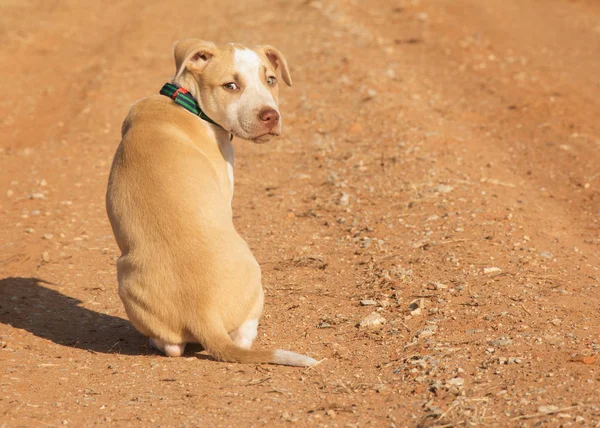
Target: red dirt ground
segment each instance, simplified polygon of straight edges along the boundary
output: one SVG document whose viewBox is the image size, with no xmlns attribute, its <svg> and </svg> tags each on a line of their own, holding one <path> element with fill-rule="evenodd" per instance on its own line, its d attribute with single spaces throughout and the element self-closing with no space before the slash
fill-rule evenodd
<svg viewBox="0 0 600 428">
<path fill-rule="evenodd" d="M 0 122 L 0 426 L 270 426 L 377 427 L 486 425 L 505 426 L 600 426 L 600 4 L 592 0 L 493 0 L 263 1 L 112 1 L 100 2 L 20 0 L 0 4 L 1 79 Z M 154 353 L 127 320 L 116 290 L 115 259 L 119 256 L 104 210 L 104 191 L 122 120 L 135 100 L 156 92 L 174 71 L 171 42 L 188 36 L 221 42 L 270 43 L 282 50 L 290 63 L 295 87 L 281 91 L 285 135 L 265 146 L 237 140 L 235 222 L 263 268 L 266 308 L 256 347 L 293 349 L 324 361 L 311 369 L 218 363 L 193 348 L 183 358 L 170 359 Z M 356 327 L 373 311 L 387 320 L 380 327 Z"/>
</svg>

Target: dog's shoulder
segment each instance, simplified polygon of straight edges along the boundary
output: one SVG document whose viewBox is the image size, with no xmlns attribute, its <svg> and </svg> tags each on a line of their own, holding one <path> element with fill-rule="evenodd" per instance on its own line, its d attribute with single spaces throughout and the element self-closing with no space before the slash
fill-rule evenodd
<svg viewBox="0 0 600 428">
<path fill-rule="evenodd" d="M 122 126 L 122 137 L 134 126 L 142 126 L 146 128 L 151 128 L 167 121 L 178 121 L 186 119 L 186 115 L 181 113 L 187 113 L 174 104 L 172 100 L 165 96 L 156 94 L 137 100 L 131 107 L 128 114 L 125 119 Z"/>
</svg>

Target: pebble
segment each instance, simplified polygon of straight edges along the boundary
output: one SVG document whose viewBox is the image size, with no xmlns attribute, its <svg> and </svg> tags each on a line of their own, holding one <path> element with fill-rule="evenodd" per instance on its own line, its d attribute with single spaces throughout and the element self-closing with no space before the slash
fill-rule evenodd
<svg viewBox="0 0 600 428">
<path fill-rule="evenodd" d="M 50 260 L 50 256 L 48 252 L 42 252 L 41 258 L 43 262 L 48 263 Z"/>
<path fill-rule="evenodd" d="M 505 347 L 511 344 L 512 344 L 512 339 L 504 337 L 500 337 L 500 338 L 490 341 L 489 344 L 496 347 Z"/>
<path fill-rule="evenodd" d="M 443 193 L 448 193 L 452 191 L 453 190 L 453 186 L 442 184 L 435 186 L 432 190 L 434 191 L 432 192 Z"/>
<path fill-rule="evenodd" d="M 538 412 L 547 414 L 552 413 L 553 413 L 559 410 L 559 407 L 554 405 L 544 405 L 538 407 Z"/>
<path fill-rule="evenodd" d="M 14 191 L 10 189 L 9 188 L 6 192 L 7 199 L 8 198 L 9 198 L 13 196 L 14 195 Z"/>
<path fill-rule="evenodd" d="M 42 238 L 43 239 L 49 240 L 53 238 L 54 236 L 53 234 L 47 233 L 43 235 Z"/>
<path fill-rule="evenodd" d="M 35 229 L 30 227 L 25 229 L 25 233 L 31 234 L 35 232 Z"/>
<path fill-rule="evenodd" d="M 560 326 L 562 324 L 562 320 L 558 318 L 556 318 L 550 321 L 554 326 Z"/>
<path fill-rule="evenodd" d="M 377 91 L 373 89 L 368 89 L 366 95 L 363 99 L 365 101 L 373 99 L 377 96 Z"/>
<path fill-rule="evenodd" d="M 413 316 L 416 315 L 420 315 L 424 306 L 424 301 L 421 297 L 421 299 L 417 299 L 413 301 L 409 304 L 408 309 Z"/>
<path fill-rule="evenodd" d="M 369 306 L 376 305 L 377 303 L 376 301 L 372 300 L 360 300 L 360 305 L 363 306 Z"/>
<path fill-rule="evenodd" d="M 464 379 L 459 377 L 457 377 L 447 381 L 447 384 L 453 386 L 460 386 L 464 385 Z"/>
<path fill-rule="evenodd" d="M 521 359 L 520 358 L 512 357 L 507 358 L 503 357 L 498 357 L 497 362 L 498 360 L 498 364 L 502 365 L 513 364 L 519 364 L 521 363 Z"/>
<path fill-rule="evenodd" d="M 553 258 L 553 254 L 551 252 L 547 251 L 543 251 L 539 253 L 539 256 L 542 257 L 549 259 L 551 259 Z"/>
<path fill-rule="evenodd" d="M 421 315 L 422 311 L 423 310 L 419 307 L 417 307 L 417 308 L 411 311 L 410 313 L 412 316 L 416 316 Z"/>
<path fill-rule="evenodd" d="M 29 194 L 28 197 L 29 199 L 33 199 L 37 200 L 46 199 L 45 195 L 42 193 L 31 193 L 33 194 Z"/>
<path fill-rule="evenodd" d="M 342 194 L 339 200 L 339 205 L 345 206 L 348 205 L 350 197 L 350 195 L 346 193 L 342 193 Z"/>
<path fill-rule="evenodd" d="M 364 328 L 377 327 L 382 325 L 386 323 L 386 319 L 376 312 L 372 312 L 372 313 L 365 317 L 359 324 L 360 327 Z"/>
<path fill-rule="evenodd" d="M 499 273 L 503 271 L 498 267 L 486 267 L 482 270 L 484 274 L 488 274 Z"/>
<path fill-rule="evenodd" d="M 438 328 L 436 325 L 428 325 L 422 330 L 418 333 L 418 337 L 426 337 L 433 336 L 436 332 Z"/>
</svg>

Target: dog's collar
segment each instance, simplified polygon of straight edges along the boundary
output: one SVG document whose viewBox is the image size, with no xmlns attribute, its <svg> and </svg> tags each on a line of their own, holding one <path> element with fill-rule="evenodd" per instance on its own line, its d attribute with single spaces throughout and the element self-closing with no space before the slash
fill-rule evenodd
<svg viewBox="0 0 600 428">
<path fill-rule="evenodd" d="M 186 89 L 171 83 L 167 83 L 160 89 L 160 94 L 167 96 L 173 100 L 177 104 L 181 106 L 193 114 L 210 123 L 218 126 L 222 128 L 223 127 L 208 117 L 202 110 L 196 99 Z M 233 134 L 230 134 L 230 140 L 233 138 Z"/>
</svg>

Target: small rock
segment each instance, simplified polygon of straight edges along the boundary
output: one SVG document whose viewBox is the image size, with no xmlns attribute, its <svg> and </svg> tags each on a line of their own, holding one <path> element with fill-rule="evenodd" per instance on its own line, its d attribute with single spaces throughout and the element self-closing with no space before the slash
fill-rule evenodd
<svg viewBox="0 0 600 428">
<path fill-rule="evenodd" d="M 6 192 L 7 199 L 8 198 L 9 198 L 13 196 L 14 195 L 14 191 L 10 189 L 9 188 Z"/>
<path fill-rule="evenodd" d="M 498 267 L 487 267 L 483 269 L 483 273 L 486 274 L 488 274 L 499 273 L 503 271 Z"/>
<path fill-rule="evenodd" d="M 443 290 L 448 288 L 448 286 L 444 284 L 438 282 L 437 282 L 430 283 L 430 286 L 433 287 L 434 290 Z"/>
<path fill-rule="evenodd" d="M 54 235 L 49 233 L 47 233 L 43 235 L 42 238 L 43 239 L 49 240 L 53 238 Z"/>
<path fill-rule="evenodd" d="M 376 301 L 372 300 L 360 300 L 360 305 L 363 306 L 369 306 L 376 305 L 377 303 Z"/>
<path fill-rule="evenodd" d="M 365 328 L 378 327 L 386 323 L 386 319 L 376 312 L 373 312 L 363 319 L 359 324 L 360 327 Z"/>
<path fill-rule="evenodd" d="M 29 195 L 28 196 L 29 199 L 41 200 L 46 198 L 44 194 L 42 193 L 33 193 Z"/>
<path fill-rule="evenodd" d="M 413 301 L 409 304 L 408 309 L 410 311 L 411 315 L 420 315 L 424 306 L 424 299 L 420 298 L 422 299 L 417 299 Z"/>
<path fill-rule="evenodd" d="M 511 343 L 512 345 L 512 339 L 503 337 L 501 337 L 497 339 L 489 342 L 489 344 L 495 347 L 505 347 L 510 345 Z"/>
<path fill-rule="evenodd" d="M 332 328 L 332 325 L 329 323 L 325 321 L 321 321 L 317 326 L 317 328 L 322 329 L 328 328 Z"/>
<path fill-rule="evenodd" d="M 447 381 L 447 384 L 453 386 L 463 386 L 464 384 L 464 380 L 463 378 L 457 377 L 458 378 L 454 378 Z"/>
<path fill-rule="evenodd" d="M 422 330 L 418 333 L 418 338 L 425 337 L 433 336 L 436 332 L 438 328 L 436 325 L 428 325 Z"/>
<path fill-rule="evenodd" d="M 370 247 L 373 241 L 371 238 L 366 237 L 364 238 L 363 238 L 360 244 L 361 248 L 365 248 L 365 249 Z"/>
<path fill-rule="evenodd" d="M 549 259 L 551 259 L 553 258 L 553 254 L 551 252 L 547 251 L 544 251 L 540 252 L 539 256 L 542 257 Z"/>
<path fill-rule="evenodd" d="M 50 260 L 50 256 L 48 252 L 42 252 L 41 258 L 44 263 L 48 263 Z"/>
<path fill-rule="evenodd" d="M 433 192 L 442 193 L 448 193 L 452 191 L 453 189 L 453 187 L 449 185 L 442 184 L 435 186 L 433 189 L 432 188 Z"/>
<path fill-rule="evenodd" d="M 30 227 L 29 227 L 25 229 L 25 233 L 31 234 L 35 232 L 35 229 Z"/>
<path fill-rule="evenodd" d="M 366 95 L 363 99 L 363 101 L 367 101 L 373 99 L 377 96 L 377 91 L 373 89 L 368 89 L 366 93 Z"/>
<path fill-rule="evenodd" d="M 562 324 L 562 320 L 558 318 L 556 318 L 550 321 L 554 326 L 560 326 Z"/>
<path fill-rule="evenodd" d="M 545 405 L 538 407 L 538 412 L 548 414 L 557 412 L 559 409 L 559 407 L 554 405 Z"/>
<path fill-rule="evenodd" d="M 410 314 L 413 316 L 416 316 L 421 315 L 422 311 L 423 310 L 419 307 L 417 307 L 417 308 L 411 311 L 410 310 Z"/>
<path fill-rule="evenodd" d="M 338 202 L 340 206 L 341 205 L 344 206 L 348 205 L 350 199 L 350 195 L 346 193 L 342 193 L 342 194 Z"/>
</svg>

